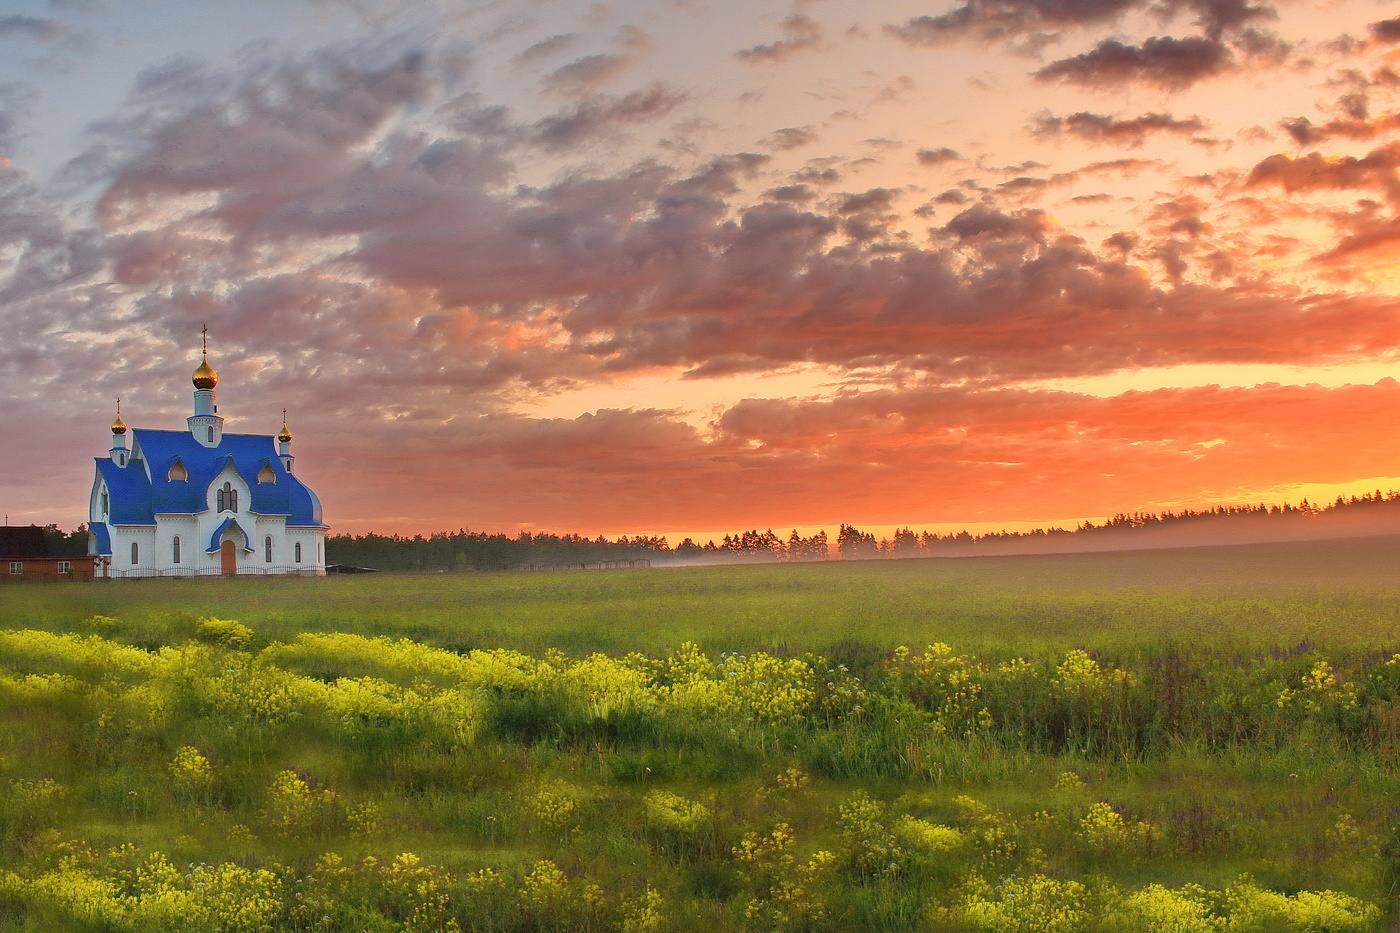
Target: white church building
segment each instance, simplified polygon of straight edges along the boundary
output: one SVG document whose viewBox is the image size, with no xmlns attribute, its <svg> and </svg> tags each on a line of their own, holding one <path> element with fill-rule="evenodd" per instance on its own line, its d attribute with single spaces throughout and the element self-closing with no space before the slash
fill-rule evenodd
<svg viewBox="0 0 1400 933">
<path fill-rule="evenodd" d="M 194 405 L 185 431 L 129 429 L 117 411 L 108 458 L 97 458 L 89 509 L 90 551 L 97 563 L 97 577 L 124 577 L 271 574 L 324 575 L 326 530 L 318 497 L 293 474 L 292 436 L 284 420 L 281 432 L 275 436 L 224 433 L 214 390 L 219 378 L 208 362 L 206 349 L 201 366 L 193 373 Z"/>
</svg>

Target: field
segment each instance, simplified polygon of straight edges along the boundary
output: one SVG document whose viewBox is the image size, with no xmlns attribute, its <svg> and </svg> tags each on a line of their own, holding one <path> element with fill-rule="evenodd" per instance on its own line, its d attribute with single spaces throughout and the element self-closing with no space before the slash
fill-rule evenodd
<svg viewBox="0 0 1400 933">
<path fill-rule="evenodd" d="M 0 604 L 0 930 L 745 930 L 1160 931 L 1368 931 L 1388 928 L 1400 894 L 1400 538 L 1114 554 L 525 574 L 123 582 L 4 588 Z"/>
</svg>

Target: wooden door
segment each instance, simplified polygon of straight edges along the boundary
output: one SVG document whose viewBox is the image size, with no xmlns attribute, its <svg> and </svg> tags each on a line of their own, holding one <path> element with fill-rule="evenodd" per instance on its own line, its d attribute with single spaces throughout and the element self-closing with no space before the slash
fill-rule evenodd
<svg viewBox="0 0 1400 933">
<path fill-rule="evenodd" d="M 221 562 L 221 569 L 223 574 L 230 575 L 237 573 L 237 561 L 235 545 L 233 541 L 229 540 L 224 540 L 220 546 Z"/>
</svg>

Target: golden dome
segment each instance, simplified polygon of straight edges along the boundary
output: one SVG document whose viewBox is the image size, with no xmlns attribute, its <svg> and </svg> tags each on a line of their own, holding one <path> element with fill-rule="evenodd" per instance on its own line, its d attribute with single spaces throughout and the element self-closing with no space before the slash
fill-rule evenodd
<svg viewBox="0 0 1400 933">
<path fill-rule="evenodd" d="M 128 428 L 118 412 L 117 416 L 112 425 L 112 433 L 115 435 L 123 435 L 127 432 Z"/>
<path fill-rule="evenodd" d="M 213 390 L 217 384 L 218 376 L 214 369 L 209 365 L 205 356 L 200 365 L 193 374 L 192 381 L 196 389 L 205 390 Z"/>
<path fill-rule="evenodd" d="M 293 440 L 293 435 L 287 427 L 284 420 L 283 427 L 277 436 L 277 440 L 282 443 L 289 443 Z"/>
</svg>

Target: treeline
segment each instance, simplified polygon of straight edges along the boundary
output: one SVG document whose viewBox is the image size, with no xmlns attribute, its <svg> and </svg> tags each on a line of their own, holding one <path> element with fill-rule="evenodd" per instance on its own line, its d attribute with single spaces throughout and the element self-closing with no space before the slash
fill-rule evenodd
<svg viewBox="0 0 1400 933">
<path fill-rule="evenodd" d="M 412 536 L 370 534 L 360 535 L 329 535 L 326 542 L 326 563 L 390 571 L 437 572 L 498 570 L 515 568 L 648 559 L 673 552 L 665 538 L 658 536 L 625 536 L 609 539 L 601 535 L 591 539 L 577 534 L 541 534 L 522 531 L 517 537 L 463 530 Z"/>
<path fill-rule="evenodd" d="M 327 562 L 385 570 L 426 572 L 525 568 L 646 559 L 654 562 L 711 561 L 716 563 L 929 557 L 954 555 L 974 546 L 1019 545 L 1072 541 L 1222 520 L 1299 520 L 1400 504 L 1400 491 L 1377 492 L 1344 498 L 1322 507 L 1305 499 L 1300 504 L 1223 506 L 1202 510 L 1120 513 L 1100 523 L 1085 521 L 1073 529 L 1055 527 L 1025 531 L 1006 531 L 975 535 L 966 531 L 944 534 L 901 528 L 887 539 L 842 523 L 833 542 L 824 529 L 805 537 L 794 530 L 786 538 L 770 530 L 751 529 L 701 543 L 687 537 L 673 548 L 663 536 L 590 537 L 522 532 L 516 537 L 463 530 L 422 536 L 334 535 L 327 537 Z"/>
</svg>

